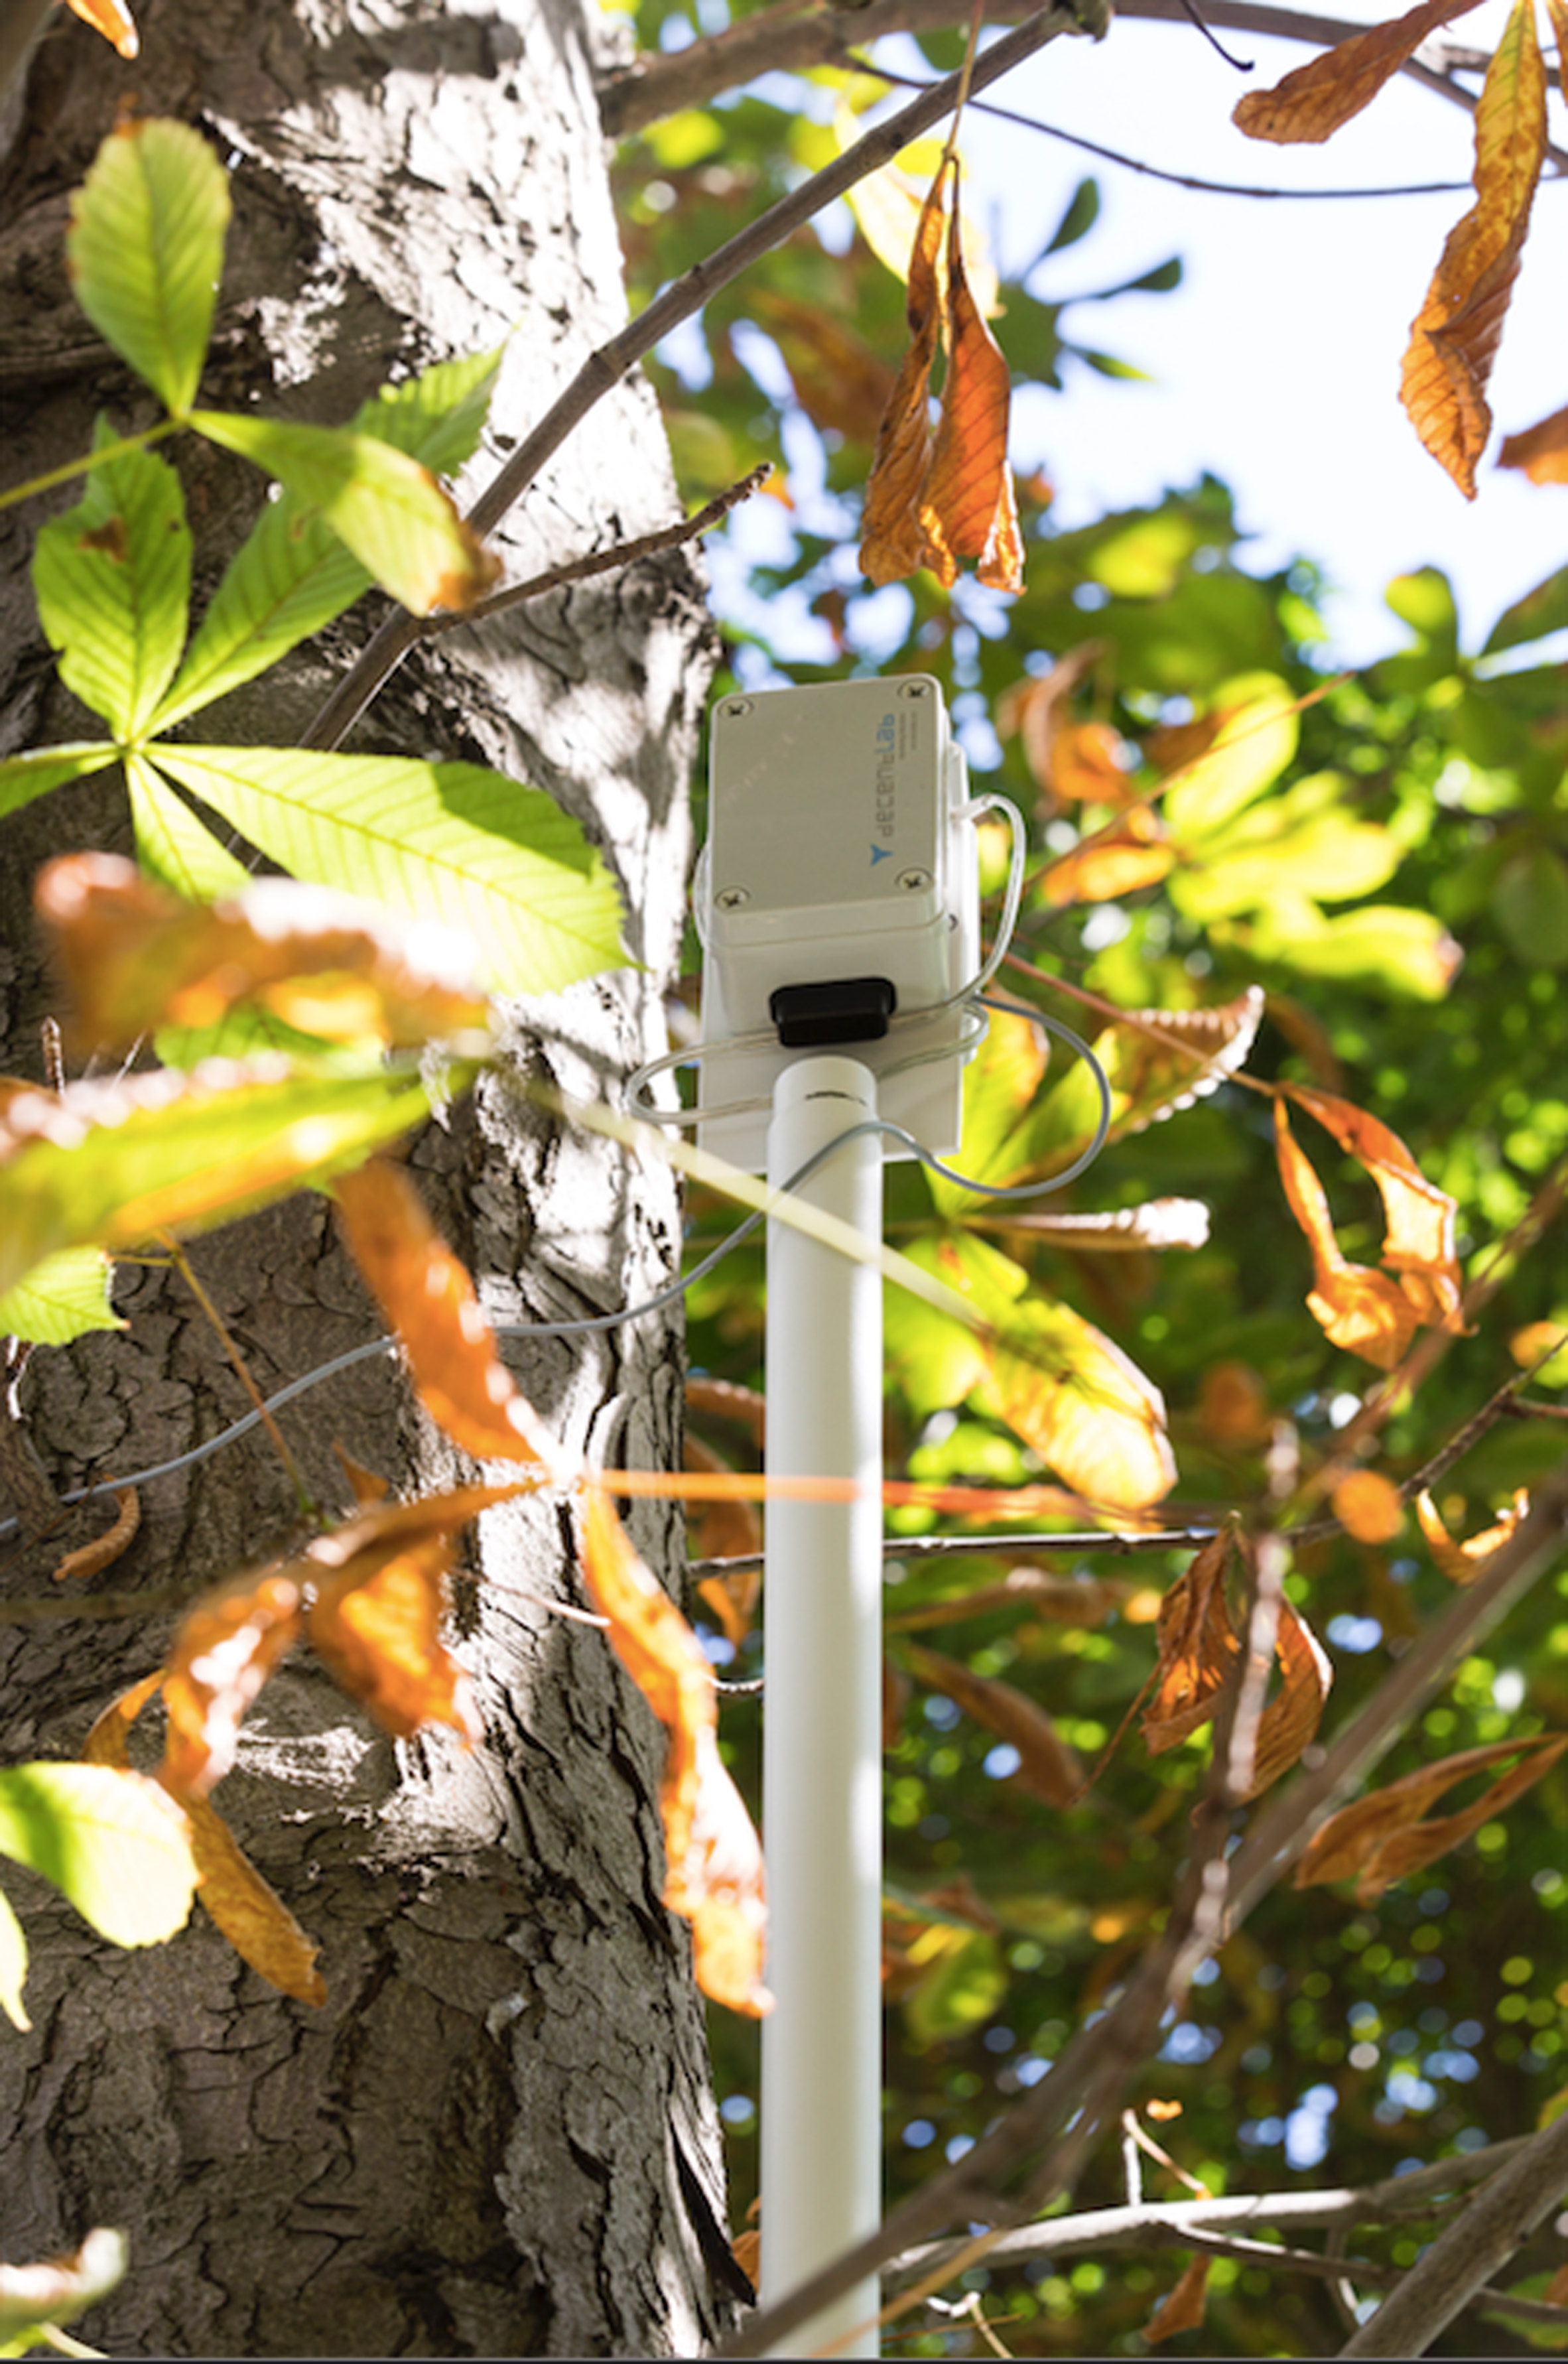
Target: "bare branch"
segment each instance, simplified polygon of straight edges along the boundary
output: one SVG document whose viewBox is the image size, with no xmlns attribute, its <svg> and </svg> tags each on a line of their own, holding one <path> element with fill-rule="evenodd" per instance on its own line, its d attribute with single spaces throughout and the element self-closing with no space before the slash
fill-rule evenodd
<svg viewBox="0 0 1568 2364">
<path fill-rule="evenodd" d="M 889 33 L 946 30 L 962 17 L 961 0 L 870 0 L 870 5 L 846 12 L 765 10 L 678 52 L 645 55 L 606 81 L 601 94 L 601 114 L 608 135 L 620 139 L 674 112 L 699 106 L 770 71 L 800 71 L 817 65 L 863 66 L 856 51 Z M 1263 5 L 1261 0 L 1204 0 L 1207 21 L 1226 29 L 1276 36 L 1324 48 L 1365 30 L 1365 24 Z M 1473 111 L 1476 101 L 1451 75 L 1415 58 L 1402 70 L 1449 101 Z M 1183 0 L 1118 0 L 1114 13 L 1118 18 L 1181 22 L 1186 19 Z M 1017 20 L 1023 8 L 1004 3 L 991 12 L 994 22 Z"/>
<path fill-rule="evenodd" d="M 1387 2300 L 1340 2352 L 1345 2357 L 1418 2357 L 1426 2354 L 1431 2344 L 1557 2206 L 1568 2176 L 1568 2116 L 1567 2113 L 1532 2137 L 1407 2273 Z"/>
<path fill-rule="evenodd" d="M 884 1538 L 883 1548 L 884 1560 L 921 1561 L 938 1558 L 970 1556 L 1003 1557 L 1038 1551 L 1125 1556 L 1147 1552 L 1201 1547 L 1213 1538 L 1214 1529 L 1205 1527 L 1128 1533 L 1092 1531 Z M 698 1581 L 746 1572 L 763 1565 L 761 1552 L 693 1560 L 689 1565 L 690 1575 Z"/>
<path fill-rule="evenodd" d="M 418 619 L 418 637 L 428 638 L 462 626 L 477 624 L 493 616 L 568 585 L 608 572 L 624 569 L 644 559 L 701 537 L 762 487 L 773 474 L 773 463 L 766 461 L 709 501 L 703 508 L 666 528 L 556 566 L 519 584 L 506 586 L 462 613 L 443 612 Z"/>
<path fill-rule="evenodd" d="M 493 529 L 587 414 L 651 348 L 749 266 L 952 110 L 962 77 L 955 74 L 936 84 L 780 201 L 665 289 L 608 342 L 590 354 L 562 394 L 509 458 L 470 512 L 469 522 L 480 535 Z M 336 746 L 420 636 L 420 620 L 402 613 L 387 619 L 303 735 L 300 743 L 306 748 Z M 1106 0 L 1064 0 L 1035 13 L 978 57 L 970 79 L 972 91 L 984 89 L 1053 39 L 1063 34 L 1104 33 Z"/>
</svg>

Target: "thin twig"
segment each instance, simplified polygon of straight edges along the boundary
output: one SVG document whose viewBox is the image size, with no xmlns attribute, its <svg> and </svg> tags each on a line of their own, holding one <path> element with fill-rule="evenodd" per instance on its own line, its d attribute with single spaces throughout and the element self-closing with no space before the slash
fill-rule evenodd
<svg viewBox="0 0 1568 2364">
<path fill-rule="evenodd" d="M 601 116 L 609 137 L 621 139 L 670 115 L 700 106 L 771 71 L 799 72 L 817 65 L 862 66 L 854 50 L 892 33 L 945 30 L 962 13 L 958 0 L 872 0 L 853 12 L 765 10 L 676 52 L 640 55 L 631 66 L 606 79 L 601 93 Z M 1214 26 L 1327 47 L 1367 30 L 1365 23 L 1259 5 L 1257 0 L 1207 0 L 1206 16 Z M 1473 112 L 1477 99 L 1446 73 L 1413 56 L 1400 70 L 1452 104 Z M 1183 0 L 1116 0 L 1118 18 L 1179 22 L 1185 15 Z M 1002 0 L 992 13 L 1005 22 L 1021 14 L 1018 0 Z"/>
<path fill-rule="evenodd" d="M 918 1561 L 954 1556 L 1003 1556 L 1029 1550 L 1122 1556 L 1146 1552 L 1200 1547 L 1212 1539 L 1215 1530 L 1182 1528 L 1135 1533 L 1085 1531 L 954 1536 L 886 1537 L 883 1544 L 884 1560 Z M 688 1572 L 698 1581 L 747 1572 L 763 1566 L 763 1554 L 759 1552 L 691 1560 Z"/>
<path fill-rule="evenodd" d="M 218 1338 L 294 1487 L 299 1510 L 307 1519 L 316 1516 L 317 1507 L 299 1466 L 250 1371 L 242 1353 L 195 1270 L 183 1248 L 172 1232 L 161 1234 L 172 1262 Z"/>
<path fill-rule="evenodd" d="M 962 80 L 954 74 L 921 95 L 669 285 L 607 342 L 590 354 L 562 393 L 509 458 L 472 509 L 468 522 L 482 536 L 497 523 L 591 410 L 651 349 L 738 275 L 949 113 Z M 301 737 L 306 748 L 334 748 L 420 638 L 419 620 L 402 612 L 385 620 Z M 983 90 L 1057 36 L 1068 33 L 1102 34 L 1107 22 L 1107 0 L 1078 0 L 1038 11 L 981 54 L 974 65 L 971 87 Z"/>
<path fill-rule="evenodd" d="M 761 489 L 773 473 L 773 463 L 764 462 L 707 503 L 702 509 L 669 527 L 553 567 L 517 585 L 506 587 L 462 612 L 442 612 L 417 619 L 417 636 L 425 640 L 459 627 L 478 624 L 501 612 L 578 581 L 618 570 L 700 537 L 728 516 L 737 506 Z"/>
</svg>

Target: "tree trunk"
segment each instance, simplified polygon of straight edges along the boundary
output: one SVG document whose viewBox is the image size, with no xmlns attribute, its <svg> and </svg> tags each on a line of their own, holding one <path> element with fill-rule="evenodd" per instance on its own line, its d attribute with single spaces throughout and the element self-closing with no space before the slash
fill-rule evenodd
<svg viewBox="0 0 1568 2364">
<path fill-rule="evenodd" d="M 728 2319 L 709 2275 L 723 2244 L 720 2149 L 684 1931 L 662 1907 L 658 1729 L 595 1630 L 552 1612 L 580 1599 L 566 1513 L 545 1500 L 487 1516 L 458 1587 L 457 1624 L 484 1711 L 484 1742 L 466 1756 L 447 1732 L 394 1745 L 301 1659 L 263 1691 L 217 1803 L 321 1947 L 329 1999 L 318 2012 L 281 1997 L 242 1964 L 201 1912 L 170 1946 L 128 1954 L 103 1944 L 44 1886 L 4 1867 L 31 1946 L 31 2035 L 0 2034 L 0 2256 L 20 2263 L 74 2244 L 94 2223 L 127 2228 L 130 2277 L 80 2330 L 117 2355 L 693 2353 Z M 386 377 L 511 339 L 479 482 L 625 312 L 592 76 L 595 0 L 136 0 L 143 52 L 133 67 L 57 8 L 0 138 L 0 407 L 10 481 L 83 452 L 95 410 L 146 424 L 149 398 L 98 342 L 70 298 L 61 252 L 67 201 L 124 98 L 200 127 L 232 170 L 235 216 L 205 400 L 339 422 Z M 354 746 L 487 762 L 558 796 L 604 847 L 624 886 L 630 966 L 517 1014 L 516 1066 L 590 1096 L 662 1046 L 661 993 L 678 953 L 688 774 L 711 642 L 692 569 L 681 557 L 636 566 L 419 651 L 361 724 Z M 494 1077 L 411 1153 L 433 1210 L 500 1321 L 550 1321 L 634 1304 L 668 1278 L 680 1237 L 670 1175 L 553 1122 Z M 246 1408 L 216 1335 L 172 1274 L 125 1265 L 116 1289 L 128 1331 L 32 1355 L 21 1398 L 43 1468 L 61 1490 L 181 1455 Z M 262 1389 L 276 1388 L 378 1327 L 317 1195 L 198 1240 L 192 1258 Z M 147 1482 L 139 1538 L 104 1583 L 188 1594 L 298 1538 L 292 1487 L 259 1430 L 208 1461 Z M 602 404 L 497 539 L 513 575 L 665 523 L 675 500 L 651 395 L 631 382 Z M 606 1459 L 670 1466 L 681 1426 L 679 1333 L 668 1315 L 513 1356 L 521 1386 L 559 1433 Z M 173 1612 L 1 1628 L 8 1760 L 76 1753 L 96 1711 L 161 1658 Z M 28 917 L 30 874 L 51 853 L 130 842 L 118 779 L 57 792 L 8 820 L 0 836 L 6 1071 L 39 1074 L 39 1021 L 53 1007 Z M 279 1415 L 319 1500 L 347 1500 L 333 1441 L 408 1491 L 454 1468 L 388 1362 L 365 1363 Z M 0 518 L 0 751 L 86 733 L 42 646 L 26 570 L 35 525 L 78 496 L 71 489 Z M 289 743 L 369 628 L 355 613 L 287 667 L 196 719 L 193 737 Z M 174 445 L 196 533 L 196 611 L 258 505 L 259 481 L 206 445 Z M 654 1508 L 635 1530 L 653 1565 L 678 1581 L 680 1522 Z M 45 1593 L 55 1544 L 9 1555 L 8 1591 Z M 101 1504 L 65 1540 L 105 1524 Z"/>
</svg>

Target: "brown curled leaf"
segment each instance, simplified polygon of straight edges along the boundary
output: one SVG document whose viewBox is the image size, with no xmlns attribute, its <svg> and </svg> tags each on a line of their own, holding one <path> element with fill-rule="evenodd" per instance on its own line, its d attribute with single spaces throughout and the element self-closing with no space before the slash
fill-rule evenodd
<svg viewBox="0 0 1568 2364">
<path fill-rule="evenodd" d="M 1340 43 L 1287 74 L 1272 89 L 1249 92 L 1232 111 L 1232 122 L 1249 137 L 1278 143 L 1319 143 L 1362 111 L 1421 44 L 1440 27 L 1478 4 L 1478 0 L 1422 0 L 1422 4 L 1392 22 L 1377 25 Z"/>
<path fill-rule="evenodd" d="M 1332 1815 L 1318 1830 L 1297 1866 L 1294 1884 L 1298 1888 L 1356 1878 L 1358 1903 L 1373 1902 L 1390 1883 L 1429 1865 L 1502 1811 L 1544 1775 L 1568 1747 L 1568 1734 L 1498 1743 L 1462 1752 L 1424 1767 Z M 1470 1808 L 1429 1822 L 1422 1820 L 1429 1806 L 1468 1775 L 1511 1757 L 1520 1759 L 1511 1772 L 1498 1779 Z"/>
<path fill-rule="evenodd" d="M 1491 413 L 1485 396 L 1523 250 L 1547 139 L 1545 71 L 1536 30 L 1534 0 L 1516 0 L 1501 40 L 1490 62 L 1475 115 L 1474 206 L 1450 234 L 1411 336 L 1402 369 L 1401 398 L 1422 441 L 1468 499 L 1474 497 L 1476 468 L 1491 430 Z"/>
<path fill-rule="evenodd" d="M 1014 595 L 1024 589 L 1023 545 L 1007 451 L 1011 385 L 1007 365 L 970 289 L 963 263 L 956 159 L 948 248 L 949 359 L 939 426 L 918 505 L 925 546 L 921 559 L 947 587 L 956 579 L 961 559 L 974 557 L 982 584 Z"/>
<path fill-rule="evenodd" d="M 157 1778 L 182 1804 L 203 1797 L 233 1766 L 240 1723 L 252 1701 L 301 1631 L 303 1591 L 298 1571 L 273 1565 L 241 1577 L 206 1597 L 188 1613 L 177 1634 L 163 1677 L 168 1728 L 164 1758 Z"/>
<path fill-rule="evenodd" d="M 1461 1307 L 1464 1287 L 1455 1248 L 1456 1200 L 1429 1180 L 1404 1142 L 1385 1124 L 1344 1098 L 1307 1086 L 1285 1084 L 1283 1091 L 1317 1119 L 1370 1174 L 1382 1198 L 1386 1226 L 1381 1263 L 1397 1276 L 1420 1321 L 1427 1321 L 1462 1334 Z"/>
<path fill-rule="evenodd" d="M 1568 405 L 1529 428 L 1505 438 L 1500 449 L 1497 463 L 1500 468 L 1521 470 L 1532 484 L 1568 484 Z M 1568 38 L 1568 23 L 1564 26 L 1564 38 Z"/>
<path fill-rule="evenodd" d="M 1521 1487 L 1516 1490 L 1511 1505 L 1502 1511 L 1494 1525 L 1457 1544 L 1452 1538 L 1429 1492 L 1423 1491 L 1416 1497 L 1415 1507 L 1419 1525 L 1439 1570 L 1452 1582 L 1467 1587 L 1483 1572 L 1486 1559 L 1510 1537 L 1530 1507 L 1529 1490 Z"/>
<path fill-rule="evenodd" d="M 456 1729 L 469 1745 L 479 1739 L 480 1726 L 468 1678 L 451 1657 L 440 1635 L 449 1604 L 447 1581 L 455 1543 L 452 1530 L 419 1537 L 387 1559 L 375 1551 L 354 1559 L 321 1580 L 305 1615 L 306 1637 L 340 1687 L 359 1701 L 385 1730 L 405 1738 L 429 1723 Z"/>
<path fill-rule="evenodd" d="M 1225 1596 L 1225 1579 L 1234 1539 L 1229 1527 L 1211 1539 L 1163 1597 L 1157 1629 L 1157 1665 L 1154 1687 L 1142 1710 L 1141 1732 L 1150 1754 L 1160 1754 L 1179 1744 L 1212 1719 L 1224 1684 L 1240 1652 Z"/>
<path fill-rule="evenodd" d="M 932 437 L 929 407 L 929 382 L 941 325 L 942 299 L 938 282 L 938 262 L 942 241 L 948 168 L 946 162 L 935 176 L 918 219 L 909 269 L 906 313 L 911 340 L 879 427 L 863 508 L 860 566 L 875 585 L 904 579 L 922 563 L 926 535 L 919 516 L 920 496 L 930 462 Z"/>
<path fill-rule="evenodd" d="M 141 1517 L 139 1499 L 134 1487 L 118 1487 L 114 1493 L 118 1513 L 114 1522 L 102 1535 L 65 1556 L 51 1572 L 55 1581 L 96 1576 L 121 1557 L 139 1532 Z"/>
<path fill-rule="evenodd" d="M 1083 1769 L 1075 1752 L 1062 1739 L 1050 1714 L 1014 1685 L 975 1675 L 961 1662 L 913 1644 L 907 1651 L 913 1672 L 929 1689 L 949 1698 L 1017 1750 L 1020 1760 L 1015 1779 L 1046 1803 L 1062 1809 L 1071 1804 L 1083 1788 Z"/>
<path fill-rule="evenodd" d="M 1288 1204 L 1312 1251 L 1315 1279 L 1306 1303 L 1332 1343 L 1368 1360 L 1383 1370 L 1391 1370 L 1400 1362 L 1413 1337 L 1418 1316 L 1407 1295 L 1387 1275 L 1348 1262 L 1339 1248 L 1322 1184 L 1307 1157 L 1295 1139 L 1283 1097 L 1274 1101 L 1277 1158 Z"/>
</svg>

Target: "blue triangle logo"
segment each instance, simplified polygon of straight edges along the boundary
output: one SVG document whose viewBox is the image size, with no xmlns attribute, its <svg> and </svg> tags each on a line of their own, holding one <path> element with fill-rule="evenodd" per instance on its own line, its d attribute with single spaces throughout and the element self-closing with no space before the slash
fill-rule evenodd
<svg viewBox="0 0 1568 2364">
<path fill-rule="evenodd" d="M 883 860 L 892 858 L 893 849 L 877 845 L 873 843 L 871 850 L 872 867 L 873 867 Z"/>
</svg>

